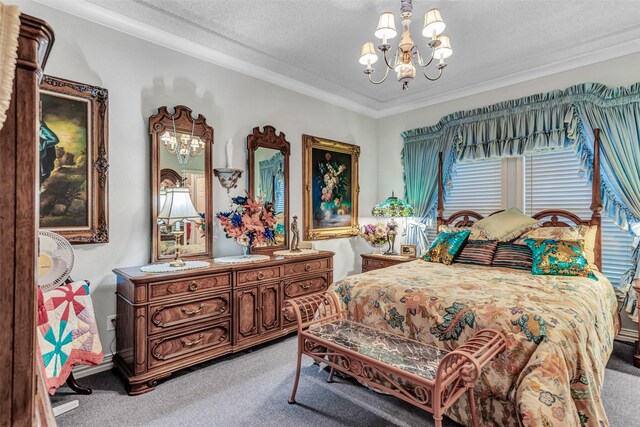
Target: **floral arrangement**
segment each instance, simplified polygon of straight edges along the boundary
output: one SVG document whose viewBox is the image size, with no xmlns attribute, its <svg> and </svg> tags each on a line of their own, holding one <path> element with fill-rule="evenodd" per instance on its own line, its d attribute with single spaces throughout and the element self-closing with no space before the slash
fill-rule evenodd
<svg viewBox="0 0 640 427">
<path fill-rule="evenodd" d="M 276 221 L 272 204 L 268 202 L 264 203 L 261 196 L 252 201 L 249 197 L 243 197 L 239 196 L 232 198 L 232 202 L 237 206 L 234 210 L 221 212 L 216 215 L 225 231 L 226 237 L 235 239 L 238 244 L 247 247 L 254 247 L 266 243 L 274 242 Z"/>
<path fill-rule="evenodd" d="M 375 224 L 367 224 L 363 226 L 360 235 L 362 237 L 370 244 L 373 246 L 381 246 L 387 243 L 387 226 L 383 222 L 379 222 Z"/>
<path fill-rule="evenodd" d="M 326 153 L 325 158 L 326 162 L 318 162 L 318 169 L 321 174 L 317 178 L 319 184 L 322 192 L 321 197 L 321 208 L 326 214 L 331 212 L 325 212 L 335 209 L 340 209 L 347 195 L 347 186 L 348 182 L 347 178 L 343 173 L 346 169 L 346 164 L 338 164 L 332 157 L 330 153 Z"/>
</svg>

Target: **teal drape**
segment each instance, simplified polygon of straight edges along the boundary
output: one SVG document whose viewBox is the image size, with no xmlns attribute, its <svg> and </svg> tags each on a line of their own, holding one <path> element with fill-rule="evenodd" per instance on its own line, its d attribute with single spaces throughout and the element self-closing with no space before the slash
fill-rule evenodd
<svg viewBox="0 0 640 427">
<path fill-rule="evenodd" d="M 524 156 L 537 151 L 572 147 L 580 161 L 585 175 L 591 178 L 592 166 L 593 129 L 601 128 L 601 154 L 602 184 L 601 191 L 604 212 L 613 218 L 614 222 L 627 231 L 632 223 L 640 222 L 640 82 L 628 88 L 611 88 L 595 83 L 585 83 L 562 90 L 551 91 L 472 110 L 458 112 L 445 116 L 435 125 L 403 132 L 404 145 L 403 158 L 406 201 L 415 208 L 418 221 L 427 222 L 434 217 L 437 198 L 437 152 L 444 151 L 446 160 L 444 182 L 446 191 L 452 168 L 457 161 L 474 161 L 500 157 Z M 408 229 L 408 240 L 415 243 L 415 235 Z"/>
<path fill-rule="evenodd" d="M 279 152 L 269 159 L 265 160 L 259 162 L 260 180 L 260 191 L 265 194 L 265 200 L 275 204 L 277 200 L 274 200 L 274 182 L 284 169 L 284 156 Z"/>
</svg>

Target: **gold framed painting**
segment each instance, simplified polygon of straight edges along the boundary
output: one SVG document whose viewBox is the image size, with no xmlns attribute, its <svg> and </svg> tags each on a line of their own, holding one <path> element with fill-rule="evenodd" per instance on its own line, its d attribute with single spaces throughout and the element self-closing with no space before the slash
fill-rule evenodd
<svg viewBox="0 0 640 427">
<path fill-rule="evenodd" d="M 40 228 L 53 231 L 63 236 L 73 244 L 94 243 L 105 243 L 109 242 L 108 218 L 108 91 L 102 88 L 45 75 L 40 85 L 41 114 L 39 142 L 40 162 L 40 205 L 39 222 Z"/>
<path fill-rule="evenodd" d="M 358 166 L 360 151 L 359 146 L 303 134 L 303 204 L 304 232 L 305 240 L 317 240 L 357 236 L 359 232 L 358 219 L 358 199 L 359 195 Z"/>
<path fill-rule="evenodd" d="M 417 246 L 415 245 L 401 245 L 400 255 L 408 257 L 415 258 L 417 257 Z"/>
</svg>

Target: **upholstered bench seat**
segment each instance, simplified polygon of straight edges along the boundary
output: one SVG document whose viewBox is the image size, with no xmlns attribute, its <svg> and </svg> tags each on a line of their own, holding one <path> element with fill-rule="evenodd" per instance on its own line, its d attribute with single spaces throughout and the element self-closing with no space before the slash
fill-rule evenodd
<svg viewBox="0 0 640 427">
<path fill-rule="evenodd" d="M 473 389 L 474 383 L 479 377 L 484 366 L 507 346 L 503 335 L 496 331 L 487 329 L 477 331 L 474 336 L 454 351 L 448 351 L 404 337 L 344 319 L 336 295 L 331 292 L 288 300 L 283 310 L 290 319 L 291 310 L 295 313 L 298 329 L 298 347 L 296 377 L 289 403 L 294 403 L 300 376 L 302 354 L 332 367 L 327 381 L 331 381 L 336 370 L 353 377 L 359 381 L 404 400 L 433 414 L 436 427 L 441 427 L 443 413 L 463 395 L 467 392 L 469 408 L 474 426 L 478 426 Z"/>
</svg>

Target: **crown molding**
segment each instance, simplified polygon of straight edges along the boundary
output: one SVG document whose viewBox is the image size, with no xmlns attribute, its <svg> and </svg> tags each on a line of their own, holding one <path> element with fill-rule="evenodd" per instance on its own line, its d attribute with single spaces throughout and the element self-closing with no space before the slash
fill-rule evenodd
<svg viewBox="0 0 640 427">
<path fill-rule="evenodd" d="M 120 14 L 116 13 L 84 0 L 34 0 L 35 2 L 150 42 L 216 65 L 275 85 L 347 110 L 373 118 L 379 114 L 376 110 L 341 96 L 328 92 L 278 73 L 234 57 L 193 41 Z"/>
<path fill-rule="evenodd" d="M 613 34 L 607 38 L 610 42 L 603 47 L 558 61 L 546 63 L 534 68 L 459 88 L 438 96 L 425 95 L 424 99 L 406 102 L 399 105 L 384 108 L 384 103 L 376 102 L 383 108 L 374 108 L 321 89 L 229 55 L 118 13 L 116 13 L 84 0 L 33 0 L 36 2 L 167 48 L 219 66 L 275 85 L 353 112 L 375 119 L 380 119 L 482 93 L 589 65 L 609 60 L 629 54 L 640 52 L 640 26 Z M 575 46 L 588 43 L 584 42 Z"/>
</svg>

